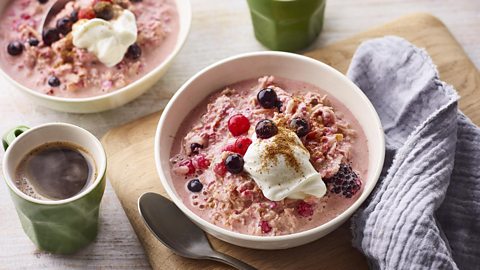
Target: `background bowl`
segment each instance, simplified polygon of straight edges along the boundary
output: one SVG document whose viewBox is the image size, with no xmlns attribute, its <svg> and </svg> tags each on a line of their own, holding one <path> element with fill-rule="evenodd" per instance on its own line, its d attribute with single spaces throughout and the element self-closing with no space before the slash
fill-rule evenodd
<svg viewBox="0 0 480 270">
<path fill-rule="evenodd" d="M 260 249 L 282 249 L 298 246 L 319 239 L 337 228 L 349 218 L 365 200 L 371 192 L 377 181 L 383 165 L 385 149 L 383 130 L 378 116 L 373 106 L 360 89 L 341 73 L 326 64 L 307 57 L 295 54 L 279 52 L 259 52 L 245 54 L 226 59 L 210 66 L 201 71 L 185 83 L 173 97 L 163 112 L 157 128 L 155 140 L 155 160 L 158 173 L 165 190 L 172 200 L 186 215 L 207 232 L 218 238 L 230 243 L 245 247 Z M 227 230 L 212 224 L 202 219 L 185 206 L 172 185 L 169 162 L 171 147 L 177 132 L 183 121 L 197 105 L 210 95 L 223 87 L 242 80 L 257 78 L 264 75 L 273 75 L 309 83 L 319 87 L 346 105 L 357 119 L 363 129 L 368 140 L 369 158 L 368 174 L 363 192 L 357 201 L 345 211 L 332 220 L 322 225 L 312 229 L 294 234 L 279 236 L 257 236 L 241 234 Z"/>
<path fill-rule="evenodd" d="M 74 113 L 94 113 L 109 110 L 123 105 L 138 97 L 149 89 L 165 74 L 175 57 L 183 46 L 190 30 L 192 14 L 191 10 L 190 1 L 180 0 L 175 0 L 179 17 L 179 32 L 176 44 L 171 53 L 155 68 L 141 78 L 126 86 L 107 94 L 93 97 L 83 98 L 67 98 L 51 96 L 43 94 L 24 86 L 13 79 L 5 72 L 0 69 L 1 74 L 18 89 L 32 99 L 38 104 L 55 110 Z M 0 14 L 2 14 L 4 9 L 10 1 L 0 1 Z"/>
</svg>

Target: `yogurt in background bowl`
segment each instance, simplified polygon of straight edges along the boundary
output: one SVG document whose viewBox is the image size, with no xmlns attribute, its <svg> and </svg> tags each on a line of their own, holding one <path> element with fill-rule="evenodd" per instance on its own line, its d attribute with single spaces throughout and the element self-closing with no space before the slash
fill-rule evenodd
<svg viewBox="0 0 480 270">
<path fill-rule="evenodd" d="M 223 60 L 204 69 L 184 84 L 174 96 L 165 109 L 159 122 L 155 139 L 155 158 L 157 170 L 162 183 L 168 195 L 184 213 L 203 229 L 216 237 L 233 244 L 245 247 L 260 249 L 282 249 L 298 246 L 318 239 L 334 230 L 344 223 L 365 200 L 373 189 L 380 174 L 383 163 L 385 150 L 383 130 L 378 116 L 369 100 L 351 81 L 342 74 L 329 66 L 310 58 L 300 55 L 278 52 L 258 52 L 244 54 Z M 347 107 L 355 117 L 365 134 L 368 146 L 368 174 L 364 182 L 363 190 L 359 197 L 350 207 L 328 222 L 322 225 L 308 230 L 286 235 L 268 236 L 249 235 L 231 231 L 211 223 L 201 218 L 186 206 L 174 186 L 173 179 L 170 168 L 170 154 L 177 132 L 192 111 L 209 96 L 225 86 L 241 81 L 262 76 L 266 74 L 286 78 L 311 84 L 323 89 L 331 96 Z"/>
<path fill-rule="evenodd" d="M 73 93 L 67 96 L 63 95 L 57 96 L 44 94 L 39 87 L 33 85 L 18 74 L 14 72 L 6 72 L 5 65 L 0 65 L 0 73 L 20 91 L 30 97 L 38 104 L 52 109 L 66 112 L 81 113 L 90 113 L 99 112 L 112 109 L 123 105 L 138 97 L 150 88 L 165 74 L 175 57 L 179 52 L 185 42 L 189 32 L 191 24 L 191 7 L 189 1 L 179 0 L 171 0 L 176 6 L 176 11 L 178 14 L 178 32 L 175 40 L 173 40 L 171 50 L 167 52 L 163 52 L 164 55 L 158 58 L 159 62 L 147 64 L 147 71 L 131 77 L 132 81 L 122 87 L 116 88 L 111 91 L 102 92 L 100 87 L 108 87 L 108 85 L 100 85 L 83 92 Z M 11 1 L 0 1 L 0 14 L 4 14 L 4 11 L 8 6 Z M 8 41 L 2 43 L 2 47 L 1 58 L 6 59 L 6 47 Z M 106 65 L 102 68 L 99 68 L 99 74 L 103 74 L 110 69 Z M 39 75 L 32 74 L 30 78 L 33 80 Z M 115 68 L 111 68 L 109 72 L 115 72 Z M 52 5 L 49 1 L 46 5 Z M 149 54 L 144 51 L 143 54 Z"/>
</svg>

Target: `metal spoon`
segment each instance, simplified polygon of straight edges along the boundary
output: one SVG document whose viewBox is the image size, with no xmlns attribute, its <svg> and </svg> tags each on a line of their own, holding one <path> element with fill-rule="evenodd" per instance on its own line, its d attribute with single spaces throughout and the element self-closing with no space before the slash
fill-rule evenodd
<svg viewBox="0 0 480 270">
<path fill-rule="evenodd" d="M 47 27 L 49 23 L 60 11 L 64 9 L 65 5 L 69 2 L 74 0 L 54 0 L 55 2 L 50 8 L 43 18 L 39 28 L 39 33 L 43 33 L 44 31 Z"/>
<path fill-rule="evenodd" d="M 138 205 L 140 213 L 151 232 L 166 246 L 178 255 L 193 259 L 203 259 L 212 260 L 224 263 L 241 270 L 254 270 L 257 269 L 239 260 L 225 254 L 213 250 L 204 232 L 187 217 L 181 211 L 174 203 L 159 194 L 153 193 L 145 193 L 138 199 Z"/>
</svg>

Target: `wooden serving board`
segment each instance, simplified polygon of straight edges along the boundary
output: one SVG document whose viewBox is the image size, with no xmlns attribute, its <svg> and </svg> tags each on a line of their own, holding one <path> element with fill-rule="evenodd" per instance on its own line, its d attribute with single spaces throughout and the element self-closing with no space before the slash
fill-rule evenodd
<svg viewBox="0 0 480 270">
<path fill-rule="evenodd" d="M 157 192 L 166 195 L 160 183 L 155 168 L 153 152 L 155 130 L 161 111 L 154 114 L 114 129 L 107 133 L 103 139 L 109 161 L 107 174 L 133 227 L 144 247 L 153 269 L 224 269 L 229 267 L 214 262 L 185 259 L 174 254 L 154 238 L 142 222 L 137 209 L 137 201 L 140 195 L 148 191 Z M 476 124 L 480 124 L 480 111 L 476 107 L 480 100 L 480 74 L 442 22 L 429 14 L 414 14 L 329 46 L 306 54 L 309 56 L 318 59 L 336 68 L 342 72 L 346 72 L 353 54 L 360 43 L 367 39 L 389 35 L 398 35 L 427 50 L 440 71 L 441 79 L 453 85 L 459 92 L 462 97 L 460 107 Z M 348 222 L 326 237 L 307 245 L 286 250 L 270 251 L 262 251 L 238 247 L 210 237 L 214 248 L 245 261 L 260 269 L 368 269 L 364 256 L 351 246 L 351 235 Z"/>
</svg>

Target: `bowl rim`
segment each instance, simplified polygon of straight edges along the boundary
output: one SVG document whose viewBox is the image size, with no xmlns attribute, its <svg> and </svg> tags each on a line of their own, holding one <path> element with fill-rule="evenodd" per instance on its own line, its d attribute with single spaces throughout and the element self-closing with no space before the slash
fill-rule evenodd
<svg viewBox="0 0 480 270">
<path fill-rule="evenodd" d="M 154 145 L 154 154 L 157 173 L 166 192 L 172 201 L 191 219 L 202 226 L 223 235 L 236 239 L 246 241 L 273 242 L 280 242 L 302 238 L 314 237 L 323 231 L 328 231 L 329 228 L 335 228 L 338 223 L 342 224 L 348 218 L 359 208 L 371 193 L 376 185 L 383 167 L 385 154 L 385 140 L 382 125 L 379 116 L 371 102 L 367 97 L 350 79 L 340 72 L 332 67 L 318 60 L 303 55 L 285 52 L 275 51 L 261 51 L 257 52 L 249 52 L 229 57 L 214 63 L 201 70 L 193 76 L 180 87 L 171 99 L 163 111 L 157 126 Z M 168 183 L 167 178 L 163 171 L 162 163 L 160 159 L 160 138 L 166 117 L 172 109 L 175 102 L 184 90 L 188 88 L 191 83 L 210 71 L 212 69 L 230 62 L 244 58 L 249 58 L 262 57 L 264 56 L 281 57 L 293 59 L 299 61 L 305 61 L 326 69 L 333 74 L 342 78 L 352 90 L 357 92 L 373 114 L 374 118 L 373 121 L 379 129 L 377 131 L 379 135 L 378 141 L 375 142 L 382 153 L 376 165 L 374 164 L 375 171 L 373 171 L 371 176 L 372 182 L 362 193 L 358 199 L 344 211 L 334 218 L 323 224 L 313 228 L 303 231 L 285 235 L 273 236 L 261 236 L 245 234 L 228 230 L 207 221 L 196 214 L 185 205 L 181 199 L 176 196 L 172 188 Z"/>
<path fill-rule="evenodd" d="M 103 100 L 121 94 L 137 87 L 144 81 L 149 79 L 169 65 L 178 54 L 185 44 L 191 29 L 192 17 L 192 10 L 190 1 L 174 0 L 177 8 L 178 15 L 185 18 L 185 25 L 180 24 L 183 20 L 179 19 L 180 27 L 185 27 L 183 32 L 180 29 L 179 34 L 184 33 L 183 35 L 177 37 L 177 40 L 173 49 L 163 61 L 157 66 L 146 74 L 135 81 L 123 87 L 108 93 L 91 97 L 73 98 L 52 96 L 41 93 L 23 85 L 14 79 L 9 75 L 0 67 L 0 74 L 17 88 L 22 90 L 33 96 L 50 101 L 56 102 L 77 103 L 93 102 Z M 182 15 L 177 5 L 180 1 L 184 7 Z"/>
</svg>

